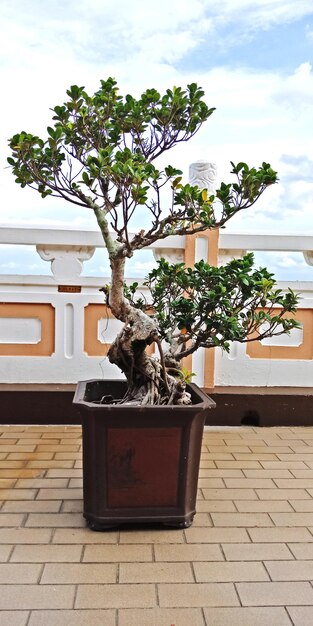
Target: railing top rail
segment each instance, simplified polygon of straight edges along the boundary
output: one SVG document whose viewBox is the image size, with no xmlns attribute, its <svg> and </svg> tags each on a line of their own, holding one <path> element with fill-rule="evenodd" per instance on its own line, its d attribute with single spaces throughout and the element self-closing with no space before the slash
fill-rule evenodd
<svg viewBox="0 0 313 626">
<path fill-rule="evenodd" d="M 93 230 L 79 230 L 64 228 L 31 227 L 3 225 L 0 229 L 0 244 L 23 245 L 56 245 L 104 247 L 104 243 L 100 232 Z M 255 234 L 251 233 L 229 232 L 220 231 L 219 238 L 219 249 L 233 249 L 281 251 L 313 251 L 313 235 L 301 234 L 271 234 L 263 233 Z M 185 245 L 185 236 L 173 236 L 152 244 L 152 248 L 160 247 L 165 248 L 183 249 Z"/>
<path fill-rule="evenodd" d="M 299 234 L 273 234 L 261 233 L 257 234 L 239 233 L 231 233 L 221 232 L 219 239 L 219 249 L 238 249 L 267 251 L 309 251 L 313 250 L 313 235 Z"/>
<path fill-rule="evenodd" d="M 88 230 L 62 229 L 33 227 L 35 228 L 25 227 L 0 226 L 0 244 L 23 245 L 40 245 L 83 246 L 104 247 L 104 242 L 102 237 L 100 231 Z M 162 248 L 184 248 L 185 244 L 185 237 L 175 236 L 168 237 L 162 242 L 156 242 L 149 247 L 153 248 L 162 246 Z"/>
</svg>

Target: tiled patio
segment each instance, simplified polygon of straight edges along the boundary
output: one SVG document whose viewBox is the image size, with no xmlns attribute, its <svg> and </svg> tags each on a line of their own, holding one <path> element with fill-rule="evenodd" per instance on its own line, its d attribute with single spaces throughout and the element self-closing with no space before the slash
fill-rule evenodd
<svg viewBox="0 0 313 626">
<path fill-rule="evenodd" d="M 197 513 L 193 526 L 186 530 L 116 530 L 98 533 L 86 529 L 82 514 L 80 427 L 0 426 L 0 610 L 0 626 L 289 626 L 313 626 L 313 428 L 209 428 L 204 435 Z"/>
</svg>

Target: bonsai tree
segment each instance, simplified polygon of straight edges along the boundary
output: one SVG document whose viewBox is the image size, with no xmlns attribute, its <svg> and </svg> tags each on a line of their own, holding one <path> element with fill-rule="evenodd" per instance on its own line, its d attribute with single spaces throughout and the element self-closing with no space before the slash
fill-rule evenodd
<svg viewBox="0 0 313 626">
<path fill-rule="evenodd" d="M 189 404 L 191 400 L 186 388 L 186 375 L 181 365 L 181 359 L 200 348 L 219 346 L 228 351 L 230 341 L 244 342 L 289 332 L 297 323 L 288 313 L 294 313 L 298 297 L 290 290 L 285 294 L 276 289 L 273 277 L 266 269 L 254 269 L 252 253 L 218 268 L 201 261 L 192 269 L 180 264 L 171 265 L 162 258 L 146 280 L 153 296 L 148 303 L 136 295 L 137 283 L 126 288 L 124 279 L 125 263 L 135 252 L 171 235 L 188 235 L 222 227 L 236 214 L 251 207 L 269 186 L 277 182 L 277 173 L 265 162 L 258 168 L 231 163 L 233 182 L 220 185 L 215 194 L 183 182 L 181 171 L 172 165 L 158 169 L 157 160 L 174 147 L 191 139 L 215 110 L 204 102 L 204 92 L 194 82 L 183 89 L 175 87 L 162 95 L 155 89 L 148 89 L 137 99 L 130 95 L 120 96 L 115 79 L 102 80 L 100 89 L 90 97 L 82 87 L 70 86 L 65 104 L 53 108 L 54 125 L 47 128 L 47 140 L 26 132 L 14 135 L 9 142 L 12 153 L 8 160 L 19 185 L 35 189 L 44 198 L 52 196 L 93 211 L 104 240 L 111 268 L 111 284 L 104 288 L 106 301 L 115 317 L 125 324 L 109 349 L 108 358 L 121 369 L 127 379 L 128 391 L 122 402 L 143 404 Z M 133 215 L 140 210 L 150 217 L 149 227 L 132 234 L 130 228 Z M 158 345 L 160 358 L 147 355 L 146 348 L 154 342 Z M 164 201 L 164 189 L 171 190 Z"/>
</svg>

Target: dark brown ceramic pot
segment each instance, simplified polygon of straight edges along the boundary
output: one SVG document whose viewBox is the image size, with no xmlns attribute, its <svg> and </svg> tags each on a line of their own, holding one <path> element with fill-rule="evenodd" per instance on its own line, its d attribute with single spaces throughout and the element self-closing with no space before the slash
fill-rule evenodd
<svg viewBox="0 0 313 626">
<path fill-rule="evenodd" d="M 128 406 L 113 404 L 98 404 L 102 397 L 109 394 L 115 399 L 123 397 L 126 390 L 126 382 L 118 380 L 91 380 L 78 383 L 73 402 L 78 408 L 82 417 L 83 439 L 83 472 L 84 516 L 91 529 L 100 530 L 123 524 L 144 523 L 161 523 L 168 526 L 187 527 L 191 525 L 195 512 L 200 456 L 204 424 L 208 413 L 215 403 L 194 384 L 187 385 L 192 397 L 192 404 L 188 406 Z"/>
</svg>

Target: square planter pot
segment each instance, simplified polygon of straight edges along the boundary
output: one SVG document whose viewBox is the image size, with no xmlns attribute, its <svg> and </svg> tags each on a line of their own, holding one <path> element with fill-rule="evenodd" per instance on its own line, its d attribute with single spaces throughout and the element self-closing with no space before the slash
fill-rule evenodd
<svg viewBox="0 0 313 626">
<path fill-rule="evenodd" d="M 83 438 L 83 475 L 84 515 L 90 528 L 100 530 L 123 524 L 142 523 L 162 523 L 169 526 L 186 527 L 191 525 L 195 512 L 199 466 L 204 423 L 210 409 L 216 404 L 194 384 L 187 385 L 193 403 L 187 406 L 131 406 L 98 404 L 102 397 L 109 394 L 115 399 L 122 398 L 126 390 L 126 382 L 122 380 L 91 380 L 78 383 L 73 401 L 81 413 Z"/>
</svg>

